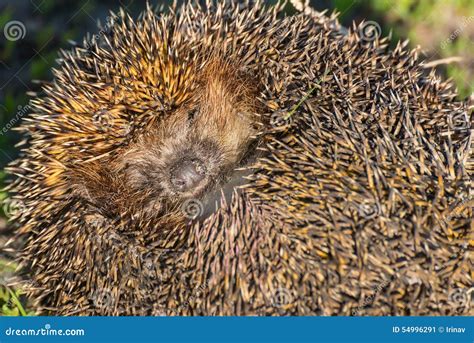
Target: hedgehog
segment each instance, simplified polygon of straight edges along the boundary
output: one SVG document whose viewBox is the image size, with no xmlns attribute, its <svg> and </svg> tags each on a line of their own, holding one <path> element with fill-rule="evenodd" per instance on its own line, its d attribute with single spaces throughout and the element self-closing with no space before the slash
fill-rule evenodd
<svg viewBox="0 0 474 343">
<path fill-rule="evenodd" d="M 7 168 L 13 178 L 8 188 L 13 202 L 21 205 L 13 219 L 18 227 L 16 240 L 23 243 L 19 253 L 26 289 L 39 314 L 62 315 L 415 315 L 472 314 L 468 297 L 472 289 L 472 188 L 472 170 L 467 162 L 472 150 L 472 103 L 459 99 L 451 82 L 442 80 L 405 41 L 389 48 L 390 37 L 383 38 L 364 22 L 346 29 L 339 24 L 336 14 L 328 15 L 305 8 L 291 16 L 284 13 L 285 3 L 269 6 L 261 1 L 187 3 L 177 7 L 155 9 L 150 6 L 135 20 L 122 10 L 111 14 L 100 35 L 89 36 L 68 51 L 62 51 L 54 76 L 31 101 L 31 112 L 19 127 L 24 136 L 20 157 Z"/>
</svg>

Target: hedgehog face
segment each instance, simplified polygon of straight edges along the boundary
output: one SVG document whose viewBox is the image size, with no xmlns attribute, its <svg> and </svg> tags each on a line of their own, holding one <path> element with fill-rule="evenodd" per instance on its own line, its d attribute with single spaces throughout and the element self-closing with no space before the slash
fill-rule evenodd
<svg viewBox="0 0 474 343">
<path fill-rule="evenodd" d="M 229 67 L 221 64 L 211 64 L 198 77 L 188 100 L 183 104 L 164 116 L 147 134 L 139 138 L 136 144 L 132 145 L 121 162 L 120 170 L 125 176 L 125 183 L 135 191 L 145 190 L 152 193 L 154 207 L 165 202 L 178 203 L 182 200 L 192 198 L 200 198 L 216 187 L 224 184 L 233 170 L 241 166 L 241 161 L 246 154 L 256 132 L 256 108 L 252 95 L 253 89 L 250 82 Z"/>
</svg>

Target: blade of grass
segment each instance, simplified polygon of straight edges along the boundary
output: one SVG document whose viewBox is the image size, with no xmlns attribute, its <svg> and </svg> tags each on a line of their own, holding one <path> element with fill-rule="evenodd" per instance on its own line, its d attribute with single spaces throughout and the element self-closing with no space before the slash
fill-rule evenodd
<svg viewBox="0 0 474 343">
<path fill-rule="evenodd" d="M 326 68 L 324 73 L 322 77 L 316 81 L 316 85 L 310 89 L 308 93 L 299 101 L 287 115 L 283 117 L 285 121 L 286 120 L 289 119 L 297 110 L 309 97 L 318 86 L 319 88 L 319 84 L 323 81 L 324 81 L 328 73 L 328 68 Z"/>
<path fill-rule="evenodd" d="M 11 298 L 12 301 L 19 310 L 22 316 L 27 316 L 27 314 L 22 305 L 15 292 L 9 288 L 7 287 L 8 290 L 10 294 Z"/>
</svg>

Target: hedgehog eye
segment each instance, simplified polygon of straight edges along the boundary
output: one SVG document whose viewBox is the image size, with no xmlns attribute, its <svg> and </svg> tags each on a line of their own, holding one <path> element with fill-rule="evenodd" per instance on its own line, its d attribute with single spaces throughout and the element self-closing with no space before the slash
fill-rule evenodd
<svg viewBox="0 0 474 343">
<path fill-rule="evenodd" d="M 197 109 L 193 109 L 188 112 L 188 121 L 191 122 L 194 120 L 198 112 L 198 110 Z"/>
</svg>

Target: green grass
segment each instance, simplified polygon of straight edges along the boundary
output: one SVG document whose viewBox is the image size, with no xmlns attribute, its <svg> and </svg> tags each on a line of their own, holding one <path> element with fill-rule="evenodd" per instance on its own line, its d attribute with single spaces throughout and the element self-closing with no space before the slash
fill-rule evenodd
<svg viewBox="0 0 474 343">
<path fill-rule="evenodd" d="M 474 59 L 474 42 L 471 38 L 474 34 L 474 2 L 470 0 L 437 1 L 433 0 L 402 0 L 398 1 L 384 0 L 369 0 L 361 2 L 373 10 L 376 14 L 384 19 L 384 23 L 387 28 L 393 28 L 395 37 L 409 38 L 412 46 L 420 45 L 422 49 L 427 50 L 427 54 L 430 60 L 443 59 L 457 55 L 465 60 L 461 63 L 455 63 L 439 68 L 457 85 L 460 98 L 464 98 L 474 93 L 474 72 L 471 64 Z M 454 39 L 449 38 L 454 32 Z"/>
<path fill-rule="evenodd" d="M 35 315 L 34 311 L 29 309 L 25 308 L 23 303 L 25 302 L 22 289 L 20 288 L 9 287 L 3 284 L 0 284 L 0 316 L 31 316 Z M 5 260 L 0 259 L 0 275 L 3 275 L 3 278 L 7 278 L 8 276 L 13 274 L 16 268 L 16 265 L 12 263 Z"/>
<path fill-rule="evenodd" d="M 23 294 L 21 289 L 16 289 L 12 288 L 2 285 L 0 288 L 0 316 L 35 316 L 35 312 L 31 310 L 25 309 L 22 303 L 21 299 Z"/>
<path fill-rule="evenodd" d="M 30 316 L 35 314 L 33 310 L 25 308 L 24 303 L 27 301 L 23 295 L 23 290 L 19 287 L 10 287 L 6 286 L 9 277 L 13 275 L 17 267 L 16 264 L 0 256 L 0 316 Z M 6 215 L 4 212 L 3 204 L 5 199 L 7 199 L 7 194 L 3 191 L 5 174 L 3 171 L 0 171 L 0 218 L 6 219 Z"/>
</svg>

